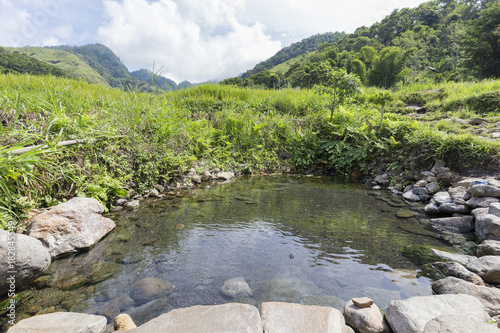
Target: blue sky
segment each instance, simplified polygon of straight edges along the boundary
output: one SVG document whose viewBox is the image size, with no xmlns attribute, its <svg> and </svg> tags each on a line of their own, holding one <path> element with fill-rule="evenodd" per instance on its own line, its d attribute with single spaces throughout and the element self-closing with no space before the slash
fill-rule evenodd
<svg viewBox="0 0 500 333">
<path fill-rule="evenodd" d="M 82 45 L 92 43 L 102 43 L 111 48 L 130 70 L 148 67 L 155 63 L 156 68 L 163 66 L 163 75 L 178 81 L 186 80 L 197 82 L 236 76 L 249 69 L 259 62 L 270 57 L 283 47 L 318 33 L 339 31 L 352 32 L 359 26 L 368 26 L 389 14 L 396 8 L 414 7 L 425 1 L 417 0 L 395 0 L 383 1 L 361 0 L 138 0 L 0 0 L 0 46 L 21 46 Z"/>
</svg>

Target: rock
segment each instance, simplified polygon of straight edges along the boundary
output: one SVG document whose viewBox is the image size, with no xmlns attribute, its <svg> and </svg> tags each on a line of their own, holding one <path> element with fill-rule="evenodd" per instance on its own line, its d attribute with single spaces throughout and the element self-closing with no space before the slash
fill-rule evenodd
<svg viewBox="0 0 500 333">
<path fill-rule="evenodd" d="M 394 300 L 390 302 L 386 310 L 385 316 L 391 327 L 394 332 L 415 333 L 421 333 L 429 322 L 435 318 L 446 315 L 453 315 L 462 318 L 463 321 L 468 321 L 470 317 L 480 322 L 487 323 L 490 318 L 481 302 L 474 297 L 467 295 L 435 295 L 431 296 L 422 296 L 412 297 L 405 300 Z"/>
<path fill-rule="evenodd" d="M 174 227 L 175 230 L 180 230 L 185 229 L 185 225 L 180 223 L 178 225 L 177 223 Z"/>
<path fill-rule="evenodd" d="M 471 232 L 475 230 L 474 224 L 474 220 L 472 216 L 463 216 L 459 217 L 452 217 L 438 218 L 430 219 L 430 225 L 436 230 L 440 232 L 449 231 L 447 232 L 462 233 L 467 233 Z M 441 207 L 447 204 L 444 204 L 439 207 Z"/>
<path fill-rule="evenodd" d="M 395 214 L 396 216 L 396 217 L 404 219 L 409 218 L 410 218 L 414 217 L 418 215 L 417 213 L 408 209 L 398 209 Z"/>
<path fill-rule="evenodd" d="M 165 187 L 161 185 L 158 184 L 154 186 L 155 190 L 156 190 L 161 193 L 162 192 L 165 190 Z"/>
<path fill-rule="evenodd" d="M 496 256 L 500 256 L 500 241 L 492 240 L 485 240 L 478 246 L 477 251 L 477 256 L 480 257 L 490 255 Z"/>
<path fill-rule="evenodd" d="M 174 309 L 175 301 L 167 296 L 162 298 L 158 298 L 152 301 L 137 307 L 133 307 L 126 311 L 130 316 L 136 324 L 142 324 L 157 317 Z"/>
<path fill-rule="evenodd" d="M 471 119 L 470 117 L 469 124 L 472 125 L 479 125 L 484 123 L 488 123 L 488 120 L 483 118 L 472 117 Z"/>
<path fill-rule="evenodd" d="M 384 186 L 388 186 L 390 183 L 389 179 L 387 174 L 383 174 L 385 175 L 379 175 L 374 178 L 374 182 L 375 182 L 380 185 Z"/>
<path fill-rule="evenodd" d="M 499 331 L 497 327 L 491 324 L 486 323 L 477 321 L 475 318 L 469 318 L 468 317 L 466 321 L 462 316 L 441 316 L 433 319 L 426 324 L 423 333 L 469 333 L 473 332 L 490 333 L 498 333 Z"/>
<path fill-rule="evenodd" d="M 140 204 L 139 200 L 131 200 L 133 201 L 128 201 L 124 206 L 125 209 L 131 211 L 140 209 L 139 208 Z"/>
<path fill-rule="evenodd" d="M 472 272 L 467 269 L 462 265 L 456 262 L 437 262 L 431 265 L 439 271 L 444 275 L 455 277 L 475 284 L 477 285 L 484 286 L 484 283 L 480 276 Z"/>
<path fill-rule="evenodd" d="M 154 278 L 147 277 L 149 278 L 144 278 L 135 284 L 134 288 L 130 296 L 138 305 L 146 303 L 150 301 L 161 297 L 168 296 L 173 291 L 174 287 L 170 282 Z"/>
<path fill-rule="evenodd" d="M 155 190 L 150 191 L 148 194 L 149 197 L 153 197 L 155 198 L 159 196 L 159 194 L 158 190 L 154 189 Z"/>
<path fill-rule="evenodd" d="M 480 182 L 484 181 L 484 179 L 478 178 L 463 178 L 463 179 L 456 183 L 457 188 L 459 186 L 466 188 L 464 189 L 468 189 L 471 185 L 472 187 L 472 183 L 476 182 Z"/>
<path fill-rule="evenodd" d="M 124 198 L 120 198 L 116 200 L 115 201 L 114 205 L 117 206 L 123 206 L 127 201 L 128 200 Z"/>
<path fill-rule="evenodd" d="M 488 197 L 474 197 L 476 198 L 472 198 L 465 203 L 472 209 L 479 208 L 485 208 L 489 207 L 491 203 L 500 202 L 500 198 Z"/>
<path fill-rule="evenodd" d="M 434 215 L 439 213 L 439 207 L 436 203 L 431 201 L 431 202 L 424 207 L 424 210 L 426 214 L 430 215 Z"/>
<path fill-rule="evenodd" d="M 197 184 L 201 183 L 202 179 L 201 176 L 197 175 L 195 175 L 191 177 L 191 181 L 196 184 Z"/>
<path fill-rule="evenodd" d="M 429 183 L 425 180 L 419 180 L 419 181 L 415 183 L 415 187 L 426 187 L 428 184 Z"/>
<path fill-rule="evenodd" d="M 472 216 L 477 220 L 479 217 L 485 214 L 488 214 L 489 210 L 489 208 L 485 207 L 487 208 L 476 208 L 471 211 Z"/>
<path fill-rule="evenodd" d="M 456 214 L 456 213 L 460 214 L 464 214 L 470 212 L 468 207 L 469 206 L 452 203 L 444 203 L 439 206 L 439 212 L 443 214 Z"/>
<path fill-rule="evenodd" d="M 500 198 L 500 188 L 490 185 L 474 185 L 469 188 L 468 191 L 472 196 L 477 197 L 491 197 Z"/>
<path fill-rule="evenodd" d="M 68 312 L 56 312 L 54 313 L 40 315 L 21 320 L 6 332 L 10 333 L 46 332 L 55 333 L 81 332 L 84 333 L 101 333 L 105 331 L 107 324 L 106 318 L 102 316 Z"/>
<path fill-rule="evenodd" d="M 133 320 L 132 319 L 128 314 L 119 314 L 114 320 L 114 330 L 117 331 L 125 331 L 130 330 L 137 327 Z"/>
<path fill-rule="evenodd" d="M 45 272 L 51 263 L 51 255 L 47 249 L 40 240 L 23 234 L 11 233 L 4 230 L 0 230 L 0 296 L 9 292 L 11 284 L 15 285 L 15 291 L 11 291 L 17 293 L 20 289 L 28 284 Z M 14 256 L 15 260 L 10 261 Z"/>
<path fill-rule="evenodd" d="M 290 303 L 272 302 L 264 302 L 261 306 L 262 323 L 264 332 L 269 333 L 303 332 L 314 333 L 318 333 L 322 332 L 327 333 L 347 333 L 347 329 L 345 324 L 345 320 L 342 314 L 339 310 L 330 307 L 310 306 Z"/>
<path fill-rule="evenodd" d="M 481 286 L 453 277 L 447 277 L 447 278 L 439 280 L 433 283 L 432 286 L 433 291 L 438 294 L 464 294 L 473 296 L 481 302 L 486 310 L 490 315 L 494 315 L 500 313 L 500 289 Z"/>
<path fill-rule="evenodd" d="M 357 329 L 361 333 L 390 333 L 391 330 L 385 321 L 380 308 L 372 301 L 370 306 L 364 307 L 359 307 L 354 304 L 353 300 L 349 300 L 346 304 L 344 308 L 344 315 L 346 323 L 351 326 Z"/>
<path fill-rule="evenodd" d="M 488 210 L 488 213 L 494 215 L 498 217 L 500 217 L 500 203 L 491 203 Z"/>
<path fill-rule="evenodd" d="M 136 328 L 127 332 L 132 333 L 147 333 L 158 332 L 181 333 L 193 332 L 200 333 L 228 333 L 232 332 L 259 333 L 263 332 L 262 325 L 259 312 L 256 307 L 244 304 L 230 303 L 225 304 L 210 306 L 197 306 L 175 309 L 167 313 L 163 314 Z"/>
<path fill-rule="evenodd" d="M 95 199 L 90 198 L 76 197 L 65 203 L 57 205 L 48 211 L 37 216 L 30 222 L 27 228 L 27 232 L 31 237 L 38 238 L 48 249 L 52 257 L 65 253 L 78 251 L 89 247 L 97 242 L 115 227 L 115 223 L 110 219 L 99 215 L 104 212 L 104 207 Z"/>
<path fill-rule="evenodd" d="M 414 191 L 412 190 L 411 190 L 404 193 L 403 194 L 403 198 L 404 198 L 409 201 L 413 202 L 420 201 L 420 197 L 412 192 Z"/>
<path fill-rule="evenodd" d="M 252 296 L 252 291 L 243 277 L 240 277 L 231 279 L 225 281 L 224 284 L 221 289 L 221 293 L 229 297 L 233 298 L 239 296 Z"/>
<path fill-rule="evenodd" d="M 481 256 L 483 257 L 471 259 L 466 266 L 467 269 L 478 274 L 485 282 L 492 284 L 500 284 L 500 256 Z"/>
<path fill-rule="evenodd" d="M 217 178 L 220 180 L 230 180 L 234 177 L 234 173 L 230 172 L 221 172 L 217 173 Z"/>
<path fill-rule="evenodd" d="M 475 228 L 476 234 L 480 239 L 487 240 L 500 240 L 500 217 L 490 214 L 483 214 L 478 217 L 475 222 Z"/>
<path fill-rule="evenodd" d="M 441 160 L 436 160 L 435 164 L 434 165 L 430 171 L 432 173 L 435 175 L 437 175 L 441 169 L 445 168 L 445 162 Z"/>
<path fill-rule="evenodd" d="M 434 202 L 438 205 L 440 205 L 446 203 L 452 203 L 453 201 L 453 200 L 448 192 L 443 191 L 435 194 L 433 197 Z"/>
<path fill-rule="evenodd" d="M 439 183 L 437 181 L 433 181 L 426 185 L 425 187 L 429 193 L 435 193 L 439 191 L 440 187 Z"/>
<path fill-rule="evenodd" d="M 437 256 L 446 260 L 453 261 L 466 265 L 471 259 L 476 258 L 473 256 L 465 255 L 461 254 L 448 252 L 446 251 L 442 251 L 435 249 L 431 249 L 431 252 Z"/>
<path fill-rule="evenodd" d="M 460 180 L 460 176 L 457 174 L 453 172 L 443 172 L 445 173 L 441 173 L 437 176 L 437 180 L 442 186 L 447 187 L 452 185 Z"/>
<path fill-rule="evenodd" d="M 435 177 L 436 175 L 436 174 L 430 171 L 424 171 L 420 173 L 422 176 L 427 177 Z"/>
<path fill-rule="evenodd" d="M 351 300 L 356 307 L 360 308 L 364 308 L 369 307 L 373 304 L 374 304 L 373 300 L 367 297 L 362 297 L 360 298 L 354 298 Z"/>
<path fill-rule="evenodd" d="M 469 195 L 467 192 L 466 188 L 461 186 L 458 186 L 454 187 L 450 187 L 448 190 L 448 192 L 455 203 L 465 201 L 464 198 L 465 198 Z"/>
</svg>

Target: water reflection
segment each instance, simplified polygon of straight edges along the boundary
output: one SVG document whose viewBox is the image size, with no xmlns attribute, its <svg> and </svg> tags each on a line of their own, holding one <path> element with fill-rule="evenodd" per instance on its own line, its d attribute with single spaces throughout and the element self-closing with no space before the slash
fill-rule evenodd
<svg viewBox="0 0 500 333">
<path fill-rule="evenodd" d="M 138 324 L 173 308 L 202 304 L 219 304 L 231 301 L 218 292 L 226 279 L 243 276 L 253 291 L 253 296 L 234 300 L 258 305 L 261 301 L 274 300 L 341 307 L 352 297 L 369 296 L 383 309 L 390 300 L 431 294 L 430 281 L 415 274 L 416 266 L 400 253 L 403 246 L 425 244 L 443 247 L 442 243 L 431 235 L 420 235 L 406 231 L 410 226 L 420 227 L 416 218 L 396 218 L 397 209 L 408 208 L 404 203 L 385 194 L 367 191 L 362 185 L 348 184 L 329 178 L 266 177 L 245 179 L 207 189 L 198 189 L 183 199 L 151 202 L 150 207 L 134 212 L 112 215 L 118 227 L 89 252 L 54 262 L 40 290 L 28 295 L 30 306 L 23 306 L 24 315 L 29 316 L 44 309 L 77 311 L 104 314 L 111 318 L 120 312 L 129 312 Z M 153 277 L 170 281 L 176 288 L 171 295 L 140 306 L 135 306 L 128 296 L 138 280 L 145 277 Z M 57 290 L 58 302 L 48 302 L 44 297 L 48 290 Z M 177 224 L 184 224 L 184 229 L 175 229 Z"/>
</svg>

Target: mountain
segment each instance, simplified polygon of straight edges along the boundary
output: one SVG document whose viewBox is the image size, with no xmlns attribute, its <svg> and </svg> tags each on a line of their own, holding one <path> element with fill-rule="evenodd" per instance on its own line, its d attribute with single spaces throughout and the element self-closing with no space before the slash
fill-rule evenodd
<svg viewBox="0 0 500 333">
<path fill-rule="evenodd" d="M 169 79 L 162 76 L 157 77 L 150 71 L 146 69 L 139 69 L 141 70 L 134 71 L 130 73 L 132 76 L 144 82 L 148 83 L 152 83 L 155 78 L 154 86 L 155 86 L 166 91 L 175 91 L 179 89 L 178 85 L 174 81 Z"/>
<path fill-rule="evenodd" d="M 344 37 L 346 34 L 342 32 L 317 34 L 290 45 L 277 52 L 274 56 L 269 59 L 258 64 L 252 69 L 241 75 L 242 78 L 245 79 L 258 72 L 274 67 L 291 59 L 312 51 L 319 49 L 320 45 L 324 43 L 332 43 Z"/>
<path fill-rule="evenodd" d="M 27 56 L 42 62 L 47 65 L 55 67 L 63 71 L 68 76 L 73 76 L 87 81 L 91 83 L 108 85 L 107 81 L 91 67 L 77 56 L 74 54 L 61 50 L 42 47 L 20 47 L 18 48 L 5 48 L 8 50 Z"/>
<path fill-rule="evenodd" d="M 71 75 L 62 69 L 19 52 L 17 49 L 0 47 L 0 73 L 6 74 L 9 73 L 17 73 L 22 74 L 26 73 L 36 75 L 52 75 L 66 77 L 70 77 Z"/>
</svg>

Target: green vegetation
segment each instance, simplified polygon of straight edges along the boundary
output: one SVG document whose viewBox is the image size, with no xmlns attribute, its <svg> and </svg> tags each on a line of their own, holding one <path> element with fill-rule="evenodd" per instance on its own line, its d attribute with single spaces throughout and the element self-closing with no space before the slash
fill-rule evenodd
<svg viewBox="0 0 500 333">
<path fill-rule="evenodd" d="M 47 75 L 49 74 L 57 76 L 65 76 L 69 78 L 70 74 L 61 69 L 51 65 L 45 63 L 34 58 L 21 54 L 16 51 L 10 53 L 7 48 L 0 47 L 0 73 L 6 74 L 9 73 L 26 73 L 34 75 Z"/>
<path fill-rule="evenodd" d="M 396 10 L 380 22 L 374 24 L 370 27 L 360 27 L 354 33 L 344 36 L 333 42 L 318 44 L 318 48 L 295 54 L 290 51 L 290 57 L 278 57 L 259 64 L 253 70 L 246 73 L 241 81 L 230 79 L 222 83 L 272 89 L 286 87 L 296 87 L 309 88 L 315 85 L 324 83 L 325 75 L 329 70 L 344 68 L 347 72 L 358 75 L 361 81 L 369 85 L 386 89 L 400 88 L 417 83 L 436 83 L 500 77 L 500 35 L 499 31 L 500 13 L 500 2 L 492 0 L 473 1 L 465 0 L 427 1 L 416 8 Z"/>
<path fill-rule="evenodd" d="M 143 191 L 155 184 L 169 184 L 181 178 L 192 166 L 198 170 L 219 167 L 226 170 L 260 172 L 301 172 L 318 168 L 326 163 L 329 170 L 346 176 L 353 173 L 374 176 L 381 159 L 392 161 L 385 166 L 395 180 L 404 181 L 420 170 L 429 168 L 436 159 L 443 159 L 455 170 L 464 172 L 471 168 L 488 168 L 498 159 L 499 143 L 476 133 L 476 128 L 456 122 L 459 118 L 466 122 L 473 116 L 484 115 L 490 120 L 491 128 L 500 118 L 499 110 L 480 109 L 484 104 L 467 102 L 478 96 L 495 96 L 499 90 L 499 81 L 485 81 L 477 84 L 449 83 L 438 85 L 415 85 L 414 89 L 406 88 L 394 94 L 394 100 L 387 103 L 384 121 L 380 123 L 380 110 L 370 102 L 370 96 L 384 92 L 376 88 L 368 88 L 366 93 L 331 110 L 332 96 L 319 94 L 313 89 L 261 90 L 222 85 L 203 85 L 174 92 L 155 94 L 119 90 L 64 78 L 7 74 L 0 76 L 0 185 L 2 189 L 1 217 L 5 226 L 7 216 L 19 219 L 28 209 L 52 205 L 71 196 L 82 195 L 95 197 L 109 207 L 115 196 L 123 195 L 126 184 Z M 417 117 L 409 117 L 405 106 L 409 97 L 421 99 L 430 111 Z M 57 146 L 58 141 L 84 139 L 84 143 L 63 147 Z M 22 154 L 14 152 L 19 147 L 45 144 Z M 444 106 L 464 104 L 454 112 L 441 110 Z"/>
</svg>

